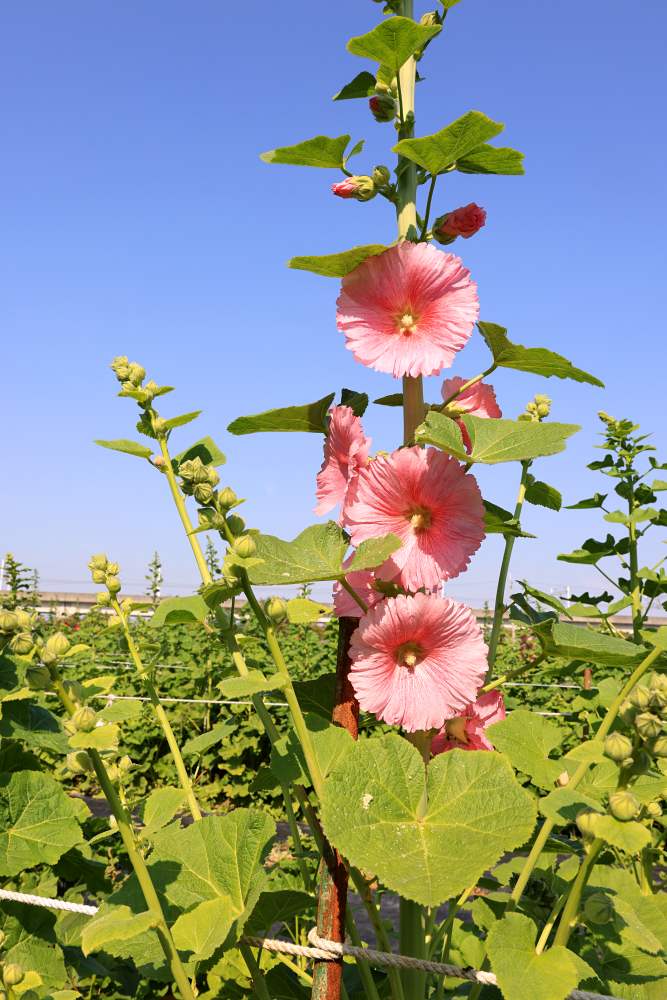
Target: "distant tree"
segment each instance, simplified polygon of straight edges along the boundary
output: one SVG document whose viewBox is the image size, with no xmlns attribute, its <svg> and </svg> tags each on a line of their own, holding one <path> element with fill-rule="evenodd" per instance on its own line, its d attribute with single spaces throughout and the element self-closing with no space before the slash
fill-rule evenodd
<svg viewBox="0 0 667 1000">
<path fill-rule="evenodd" d="M 212 577 L 217 577 L 221 575 L 222 569 L 219 559 L 219 555 L 210 537 L 207 537 L 205 552 L 205 560 Z"/>
<path fill-rule="evenodd" d="M 10 609 L 31 605 L 31 595 L 34 591 L 33 582 L 37 573 L 16 560 L 12 553 L 7 553 L 3 561 L 2 574 L 2 590 L 0 594 L 0 604 L 4 607 Z"/>
<path fill-rule="evenodd" d="M 146 593 L 151 599 L 154 606 L 158 604 L 161 594 L 161 587 L 163 582 L 162 565 L 158 552 L 156 550 L 148 567 L 148 571 L 145 577 L 147 584 Z"/>
</svg>

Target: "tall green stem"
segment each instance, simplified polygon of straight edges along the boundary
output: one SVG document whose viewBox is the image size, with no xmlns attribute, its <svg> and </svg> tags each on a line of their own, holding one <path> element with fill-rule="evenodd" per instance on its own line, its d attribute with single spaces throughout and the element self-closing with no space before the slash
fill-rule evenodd
<svg viewBox="0 0 667 1000">
<path fill-rule="evenodd" d="M 87 751 L 101 788 L 110 807 L 148 909 L 154 919 L 156 933 L 175 982 L 183 1000 L 194 1000 L 194 996 L 190 983 L 175 946 L 159 899 L 144 859 L 137 845 L 129 814 L 122 804 L 99 753 L 94 748 Z M 57 667 L 49 666 L 52 685 L 69 717 L 74 714 L 78 706 L 65 689 Z"/>
<path fill-rule="evenodd" d="M 588 851 L 582 862 L 569 892 L 554 939 L 554 945 L 567 946 L 570 935 L 575 925 L 579 911 L 583 892 L 604 842 L 596 838 L 588 847 Z"/>
<path fill-rule="evenodd" d="M 253 991 L 258 1000 L 272 1000 L 262 972 L 255 958 L 249 945 L 242 942 L 238 946 L 250 973 L 252 983 Z"/>
<path fill-rule="evenodd" d="M 628 526 L 629 546 L 629 568 L 633 621 L 633 640 L 637 643 L 641 642 L 641 628 L 643 623 L 641 585 L 638 575 L 638 548 L 636 524 L 631 520 Z M 629 515 L 631 519 L 634 512 L 633 485 L 627 481 L 630 489 L 630 495 L 628 501 Z"/>
<path fill-rule="evenodd" d="M 212 582 L 212 578 L 199 542 L 197 536 L 193 534 L 193 527 L 188 514 L 184 498 L 179 488 L 172 465 L 172 461 L 169 452 L 166 438 L 163 437 L 159 439 L 164 466 L 171 493 L 187 535 L 203 582 L 207 584 Z"/>
<path fill-rule="evenodd" d="M 149 698 L 156 717 L 162 729 L 171 753 L 175 766 L 180 786 L 185 793 L 189 809 L 194 820 L 198 821 L 202 819 L 202 814 L 198 803 L 177 741 L 166 712 L 151 678 L 149 671 L 145 668 L 141 656 L 132 636 L 127 619 L 117 599 L 112 597 L 111 605 L 121 622 L 129 652 L 144 688 Z"/>
<path fill-rule="evenodd" d="M 502 621 L 505 608 L 504 601 L 508 574 L 515 538 L 512 534 L 506 537 L 496 592 L 492 629 L 488 649 L 488 661 L 487 682 L 491 679 L 497 651 L 498 644 L 502 627 Z M 526 485 L 530 461 L 523 461 L 521 477 L 514 514 L 514 519 L 518 522 L 520 517 L 525 497 Z"/>
</svg>

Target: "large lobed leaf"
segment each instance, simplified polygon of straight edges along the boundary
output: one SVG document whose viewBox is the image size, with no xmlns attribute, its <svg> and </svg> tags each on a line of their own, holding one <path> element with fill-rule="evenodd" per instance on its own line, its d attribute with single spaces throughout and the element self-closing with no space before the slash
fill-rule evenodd
<svg viewBox="0 0 667 1000">
<path fill-rule="evenodd" d="M 268 163 L 309 166 L 323 168 L 341 168 L 344 164 L 344 154 L 350 139 L 350 134 L 334 138 L 320 135 L 288 147 L 280 147 L 260 154 L 260 159 Z"/>
<path fill-rule="evenodd" d="M 439 25 L 426 26 L 415 23 L 413 19 L 400 16 L 394 16 L 380 23 L 371 31 L 364 35 L 351 38 L 347 45 L 348 52 L 358 56 L 368 58 L 378 63 L 395 75 L 402 65 L 442 30 Z"/>
<path fill-rule="evenodd" d="M 479 462 L 489 464 L 529 459 L 554 454 L 564 450 L 567 438 L 580 429 L 578 425 L 554 423 L 538 423 L 500 419 L 488 419 L 465 414 L 462 418 L 471 442 L 471 452 L 466 451 L 458 423 L 441 413 L 431 410 L 416 431 L 414 436 L 419 443 L 433 445 L 467 463 Z"/>
<path fill-rule="evenodd" d="M 83 840 L 75 805 L 65 793 L 59 783 L 44 773 L 32 771 L 19 771 L 5 777 L 0 788 L 0 875 L 11 876 L 42 863 L 53 864 L 69 849 Z"/>
<path fill-rule="evenodd" d="M 297 256 L 290 259 L 288 266 L 293 269 L 306 270 L 324 276 L 342 278 L 357 268 L 364 260 L 382 253 L 388 249 L 388 245 L 374 244 L 362 245 L 338 253 L 316 256 Z"/>
<path fill-rule="evenodd" d="M 537 813 L 531 797 L 520 787 L 507 761 L 497 753 L 455 750 L 434 758 L 425 769 L 420 753 L 405 740 L 393 734 L 355 743 L 341 763 L 333 769 L 326 783 L 322 807 L 323 824 L 328 838 L 352 864 L 377 875 L 386 886 L 405 897 L 429 906 L 436 905 L 471 885 L 506 852 L 522 845 L 531 834 Z M 419 807 L 425 789 L 428 799 L 426 814 L 420 818 Z"/>
<path fill-rule="evenodd" d="M 237 435 L 243 435 L 261 432 L 313 432 L 326 434 L 327 430 L 326 417 L 329 409 L 335 397 L 335 393 L 332 393 L 310 404 L 273 409 L 257 414 L 238 417 L 228 426 L 228 432 Z"/>
<path fill-rule="evenodd" d="M 489 737 L 496 749 L 505 754 L 516 769 L 530 776 L 534 784 L 545 789 L 552 789 L 556 780 L 563 769 L 562 765 L 548 757 L 549 753 L 561 744 L 565 735 L 557 724 L 525 709 L 517 709 L 509 714 L 505 719 L 490 726 L 488 730 Z"/>
<path fill-rule="evenodd" d="M 504 367 L 549 377 L 554 376 L 563 379 L 571 379 L 575 381 L 604 387 L 604 383 L 594 376 L 576 367 L 565 357 L 544 348 L 528 348 L 511 342 L 507 335 L 507 330 L 500 325 L 479 321 L 478 327 L 493 356 L 495 364 L 500 367 Z"/>
<path fill-rule="evenodd" d="M 453 166 L 462 158 L 476 150 L 487 140 L 501 133 L 505 125 L 494 121 L 478 111 L 470 111 L 437 133 L 419 138 L 400 140 L 392 150 L 421 166 L 432 174 L 436 175 Z"/>
</svg>

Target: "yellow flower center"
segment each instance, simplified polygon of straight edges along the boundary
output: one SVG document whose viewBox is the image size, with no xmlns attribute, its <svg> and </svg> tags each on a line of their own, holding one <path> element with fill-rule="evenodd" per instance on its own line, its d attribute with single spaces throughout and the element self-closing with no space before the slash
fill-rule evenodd
<svg viewBox="0 0 667 1000">
<path fill-rule="evenodd" d="M 422 508 L 416 508 L 408 512 L 408 518 L 412 528 L 415 533 L 420 533 L 426 530 L 431 526 L 432 520 L 432 516 L 429 510 Z"/>
<path fill-rule="evenodd" d="M 417 321 L 410 310 L 405 310 L 397 319 L 398 332 L 405 336 L 409 336 L 415 332 Z"/>
<path fill-rule="evenodd" d="M 416 667 L 424 655 L 424 651 L 420 645 L 414 642 L 407 642 L 398 647 L 395 654 L 398 664 L 412 670 Z"/>
<path fill-rule="evenodd" d="M 463 717 L 456 717 L 446 722 L 445 727 L 446 734 L 449 739 L 465 744 L 469 742 L 466 730 L 467 719 Z"/>
</svg>

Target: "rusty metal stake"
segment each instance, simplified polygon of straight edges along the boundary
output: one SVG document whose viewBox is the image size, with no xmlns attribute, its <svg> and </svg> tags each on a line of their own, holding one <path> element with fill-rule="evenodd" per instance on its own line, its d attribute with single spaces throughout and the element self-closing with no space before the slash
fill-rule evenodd
<svg viewBox="0 0 667 1000">
<path fill-rule="evenodd" d="M 343 943 L 345 936 L 345 917 L 348 882 L 348 872 L 345 864 L 338 852 L 326 842 L 318 874 L 317 932 L 319 936 Z M 342 617 L 339 621 L 335 698 L 332 719 L 333 723 L 346 729 L 356 739 L 358 735 L 359 708 L 349 678 L 349 646 L 351 637 L 358 624 L 358 618 Z M 315 961 L 313 975 L 312 1000 L 340 1000 L 343 965 L 342 958 L 334 961 Z"/>
</svg>

